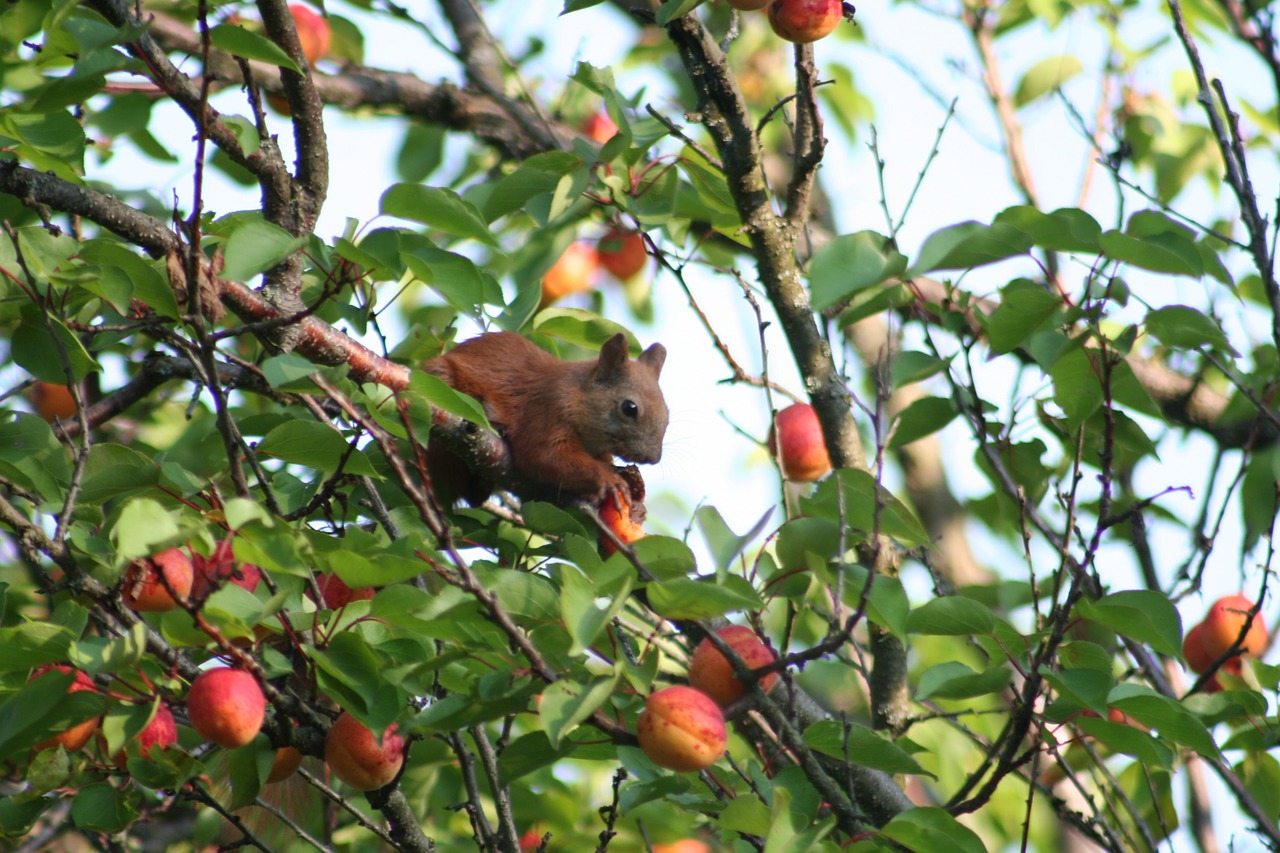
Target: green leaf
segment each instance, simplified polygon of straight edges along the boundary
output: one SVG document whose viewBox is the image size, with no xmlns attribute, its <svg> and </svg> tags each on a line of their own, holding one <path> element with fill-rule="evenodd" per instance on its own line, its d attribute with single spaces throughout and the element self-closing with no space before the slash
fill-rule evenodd
<svg viewBox="0 0 1280 853">
<path fill-rule="evenodd" d="M 1146 330 L 1166 346 L 1184 349 L 1198 349 L 1203 346 L 1208 346 L 1236 357 L 1240 354 L 1230 345 L 1224 332 L 1213 318 L 1193 308 L 1183 305 L 1172 305 L 1148 312 L 1145 323 Z"/>
<path fill-rule="evenodd" d="M 1054 384 L 1054 399 L 1067 415 L 1068 425 L 1073 430 L 1090 417 L 1103 403 L 1104 393 L 1093 354 L 1081 348 L 1076 348 L 1059 358 L 1049 372 Z"/>
<path fill-rule="evenodd" d="M 1000 303 L 996 310 L 986 321 L 986 333 L 992 351 L 997 354 L 1008 353 L 1022 346 L 1033 333 L 1041 329 L 1063 307 L 1060 298 L 1046 290 L 1043 286 L 1024 279 L 1017 279 L 1002 289 Z"/>
<path fill-rule="evenodd" d="M 1099 239 L 1101 228 L 1095 219 L 1085 211 L 1074 208 L 1062 208 L 1046 213 L 1027 205 L 1007 208 L 995 217 L 994 223 L 1006 223 L 1028 234 L 1036 246 L 1061 252 L 1096 253 L 1100 251 Z"/>
<path fill-rule="evenodd" d="M 1062 698 L 1082 708 L 1087 708 L 1101 715 L 1107 714 L 1107 697 L 1109 692 L 1115 685 L 1115 680 L 1110 671 L 1103 671 L 1095 669 L 1065 669 L 1055 673 L 1046 669 L 1044 676 L 1055 688 Z"/>
<path fill-rule="evenodd" d="M 880 830 L 882 835 L 902 845 L 913 853 L 986 853 L 986 849 L 981 840 L 973 831 L 961 824 L 943 809 L 931 807 L 917 807 L 900 813 Z"/>
<path fill-rule="evenodd" d="M 600 633 L 614 618 L 626 604 L 631 589 L 633 574 L 629 572 L 619 573 L 612 579 L 588 578 L 574 566 L 564 565 L 558 573 L 561 580 L 560 601 L 562 619 L 573 641 L 567 653 L 572 656 L 580 656 L 593 644 Z M 609 603 L 603 608 L 596 607 L 596 601 L 601 599 Z"/>
<path fill-rule="evenodd" d="M 1154 767 L 1172 768 L 1175 755 L 1174 751 L 1158 739 L 1127 722 L 1115 722 L 1106 717 L 1106 712 L 1099 712 L 1104 714 L 1099 718 L 1083 716 L 1074 721 L 1083 733 L 1090 736 L 1111 750 L 1133 756 L 1146 765 Z"/>
<path fill-rule="evenodd" d="M 893 247 L 888 239 L 873 231 L 862 231 L 854 234 L 838 236 L 821 246 L 814 254 L 809 267 L 811 298 L 815 309 L 823 310 L 843 301 L 859 291 L 883 283 L 893 277 L 902 275 L 906 268 L 906 258 Z"/>
<path fill-rule="evenodd" d="M 906 627 L 909 632 L 930 635 L 953 636 L 966 636 L 991 633 L 997 624 L 995 618 L 987 607 L 969 598 L 948 596 L 934 599 L 911 611 L 906 620 Z"/>
<path fill-rule="evenodd" d="M 40 380 L 57 384 L 66 384 L 67 378 L 65 367 L 69 367 L 74 378 L 79 380 L 89 373 L 100 371 L 100 367 L 81 342 L 62 322 L 52 315 L 30 316 L 36 313 L 23 311 L 23 322 L 12 331 L 10 355 L 15 363 Z"/>
<path fill-rule="evenodd" d="M 902 350 L 894 356 L 891 366 L 891 379 L 894 390 L 908 385 L 920 382 L 947 369 L 950 363 L 951 358 L 939 358 L 931 354 L 912 350 Z"/>
<path fill-rule="evenodd" d="M 1020 108 L 1059 88 L 1067 81 L 1081 72 L 1083 67 L 1079 59 L 1070 54 L 1046 58 L 1036 63 L 1024 74 L 1017 87 L 1014 97 L 1015 106 Z"/>
<path fill-rule="evenodd" d="M 71 816 L 77 828 L 87 831 L 115 834 L 131 824 L 137 817 L 137 811 L 129 797 L 129 787 L 118 789 L 106 782 L 89 784 L 77 791 L 72 803 Z"/>
<path fill-rule="evenodd" d="M 898 415 L 889 443 L 890 449 L 898 449 L 941 430 L 958 416 L 954 403 L 949 398 L 933 397 L 923 397 L 914 401 Z"/>
<path fill-rule="evenodd" d="M 396 718 L 403 707 L 404 693 L 386 679 L 387 660 L 368 644 L 362 636 L 351 630 L 335 633 L 324 650 L 305 645 L 305 651 L 314 663 L 318 686 L 341 706 L 374 732 L 383 732 Z"/>
<path fill-rule="evenodd" d="M 231 54 L 248 59 L 258 60 L 297 72 L 301 72 L 297 65 L 279 45 L 260 34 L 232 24 L 221 24 L 210 29 L 210 37 L 214 46 Z"/>
<path fill-rule="evenodd" d="M 920 766 L 911 755 L 892 741 L 869 728 L 856 724 L 849 724 L 848 733 L 840 722 L 833 720 L 824 720 L 807 727 L 803 733 L 803 741 L 811 748 L 841 760 L 848 759 L 852 764 L 880 770 L 892 774 L 912 774 L 936 777 Z"/>
<path fill-rule="evenodd" d="M 257 446 L 256 451 L 259 456 L 270 456 L 325 472 L 341 471 L 350 475 L 363 475 L 378 476 L 377 472 L 363 452 L 355 447 L 337 430 L 327 425 L 311 421 L 293 420 L 271 429 Z"/>
<path fill-rule="evenodd" d="M 539 714 L 547 731 L 547 736 L 553 748 L 558 748 L 563 738 L 609 700 L 615 691 L 621 675 L 620 667 L 609 677 L 594 679 L 588 686 L 564 679 L 552 683 L 543 691 Z"/>
<path fill-rule="evenodd" d="M 700 200 L 719 212 L 732 215 L 733 219 L 737 222 L 737 208 L 723 171 L 709 162 L 697 149 L 687 146 L 682 150 L 679 164 L 695 189 Z"/>
<path fill-rule="evenodd" d="M 995 693 L 1005 688 L 1011 680 L 1011 673 L 1007 668 L 1000 666 L 990 668 L 982 672 L 977 672 L 961 662 L 951 661 L 933 666 L 920 675 L 917 690 L 917 700 L 922 701 L 929 698 L 964 699 Z"/>
<path fill-rule="evenodd" d="M 180 530 L 175 517 L 166 507 L 154 499 L 141 497 L 128 500 L 121 509 L 117 522 L 111 531 L 111 537 L 116 546 L 121 564 L 155 553 L 158 548 L 170 545 L 180 537 Z"/>
<path fill-rule="evenodd" d="M 1161 737 L 1194 750 L 1207 758 L 1221 761 L 1221 753 L 1206 725 L 1175 700 L 1161 695 L 1150 689 L 1136 684 L 1121 684 L 1112 690 L 1108 698 L 1109 704 L 1151 729 L 1157 730 Z"/>
<path fill-rule="evenodd" d="M 1177 658 L 1181 655 L 1182 625 L 1179 613 L 1168 597 L 1158 592 L 1147 590 L 1130 590 L 1113 593 L 1096 600 L 1081 600 L 1076 609 L 1081 617 L 1100 623 L 1121 635 L 1151 646 L 1156 652 Z"/>
<path fill-rule="evenodd" d="M 145 623 L 137 622 L 122 635 L 110 639 L 103 637 L 87 637 L 71 647 L 68 659 L 71 664 L 91 675 L 119 672 L 136 667 L 146 654 L 147 629 Z"/>
<path fill-rule="evenodd" d="M 1205 272 L 1198 248 L 1193 241 L 1179 234 L 1165 233 L 1136 237 L 1114 230 L 1102 233 L 1099 242 L 1105 255 L 1114 260 L 1154 272 L 1199 277 Z"/>
<path fill-rule="evenodd" d="M 671 21 L 692 11 L 707 0 L 666 0 L 657 11 L 655 17 L 655 24 L 660 27 L 665 26 Z"/>
<path fill-rule="evenodd" d="M 522 162 L 519 168 L 502 178 L 492 189 L 483 206 L 483 216 L 491 222 L 502 216 L 522 209 L 535 196 L 554 192 L 563 177 L 584 164 L 582 158 L 561 151 L 536 155 Z"/>
<path fill-rule="evenodd" d="M 927 546 L 933 541 L 909 508 L 875 480 L 871 474 L 862 469 L 842 469 L 819 484 L 813 496 L 802 501 L 802 508 L 806 515 L 815 515 L 831 519 L 843 519 L 845 524 L 853 530 L 869 532 L 875 530 L 888 535 L 909 546 Z"/>
<path fill-rule="evenodd" d="M 453 389 L 438 377 L 424 371 L 413 371 L 410 383 L 411 391 L 420 394 L 436 407 L 476 424 L 489 431 L 493 431 L 493 427 L 489 424 L 483 408 L 478 401 Z"/>
<path fill-rule="evenodd" d="M 315 385 L 311 378 L 317 371 L 317 365 L 296 353 L 285 353 L 265 360 L 261 366 L 265 379 L 274 388 L 292 390 L 302 392 L 315 390 Z"/>
<path fill-rule="evenodd" d="M 460 238 L 477 240 L 493 248 L 499 248 L 499 243 L 490 231 L 485 218 L 475 206 L 462 198 L 453 190 L 416 184 L 401 183 L 391 186 L 380 199 L 380 213 L 420 223 Z"/>
<path fill-rule="evenodd" d="M 997 223 L 989 226 L 975 221 L 969 221 L 937 230 L 926 239 L 914 264 L 907 273 L 908 278 L 932 271 L 949 269 L 966 270 L 1026 253 L 1032 246 L 1031 237 L 1024 232 L 1006 223 Z"/>
<path fill-rule="evenodd" d="M 49 424 L 37 416 L 20 413 L 9 422 L 0 422 L 0 468 L 20 486 L 34 491 L 48 501 L 60 499 L 70 482 L 70 467 L 65 449 L 58 443 Z"/>
<path fill-rule="evenodd" d="M 756 610 L 763 606 L 763 602 L 746 581 L 739 577 L 728 575 L 721 584 L 712 579 L 675 578 L 647 586 L 650 605 L 655 612 L 669 619 L 709 619 L 735 611 Z"/>
<path fill-rule="evenodd" d="M 733 532 L 715 507 L 705 504 L 695 511 L 695 519 L 712 553 L 718 574 L 726 570 L 735 558 L 742 554 L 748 544 L 762 532 L 773 512 L 772 508 L 766 511 L 759 521 L 746 534 L 739 536 Z"/>
<path fill-rule="evenodd" d="M 294 237 L 280 227 L 269 222 L 258 220 L 244 223 L 235 229 L 228 238 L 224 248 L 224 263 L 221 276 L 232 281 L 246 281 L 280 263 L 304 245 L 308 237 Z"/>
</svg>

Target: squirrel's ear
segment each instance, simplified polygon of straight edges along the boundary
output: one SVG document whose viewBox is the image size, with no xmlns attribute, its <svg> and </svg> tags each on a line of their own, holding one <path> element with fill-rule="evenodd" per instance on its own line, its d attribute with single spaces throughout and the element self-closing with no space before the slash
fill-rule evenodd
<svg viewBox="0 0 1280 853">
<path fill-rule="evenodd" d="M 648 365 L 653 371 L 655 376 L 659 375 L 666 358 L 666 351 L 664 345 L 655 343 L 642 352 L 636 361 Z"/>
<path fill-rule="evenodd" d="M 606 341 L 601 348 L 595 373 L 597 378 L 602 381 L 612 381 L 622 376 L 629 358 L 626 336 L 619 332 Z"/>
</svg>

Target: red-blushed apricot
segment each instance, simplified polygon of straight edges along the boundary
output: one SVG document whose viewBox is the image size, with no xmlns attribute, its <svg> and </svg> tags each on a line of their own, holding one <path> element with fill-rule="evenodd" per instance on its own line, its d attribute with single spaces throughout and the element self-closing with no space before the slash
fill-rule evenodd
<svg viewBox="0 0 1280 853">
<path fill-rule="evenodd" d="M 248 744 L 259 733 L 265 717 L 266 699 L 256 678 L 248 671 L 226 667 L 204 671 L 193 682 L 187 696 L 188 717 L 192 726 L 201 737 L 215 744 L 228 748 L 237 748 Z"/>
<path fill-rule="evenodd" d="M 708 638 L 704 638 L 697 646 L 690 660 L 689 671 L 690 685 L 712 698 L 723 709 L 741 698 L 746 692 L 746 685 L 735 675 L 729 660 Z M 754 669 L 773 663 L 777 656 L 760 640 L 750 628 L 740 625 L 730 625 L 717 629 L 716 633 L 741 657 L 748 667 Z M 759 681 L 762 690 L 768 692 L 777 681 L 777 673 L 770 673 Z"/>
<path fill-rule="evenodd" d="M 620 228 L 612 228 L 597 241 L 596 251 L 599 265 L 620 281 L 625 281 L 639 274 L 646 267 L 648 256 L 643 238 L 641 233 Z"/>
<path fill-rule="evenodd" d="M 769 433 L 768 442 L 770 453 L 777 456 L 786 479 L 798 482 L 810 482 L 818 479 L 832 469 L 820 423 L 812 406 L 806 403 L 795 403 L 777 413 L 774 424 Z"/>
<path fill-rule="evenodd" d="M 178 607 L 178 599 L 185 599 L 190 595 L 194 582 L 194 571 L 192 561 L 182 549 L 170 548 L 151 556 L 134 561 L 126 570 L 121 585 L 121 593 L 125 604 L 135 611 L 144 612 L 159 612 L 171 610 Z"/>
<path fill-rule="evenodd" d="M 727 729 L 720 708 L 705 694 L 691 687 L 678 685 L 661 689 L 650 694 L 637 720 L 637 736 L 641 748 L 655 764 L 668 769 L 685 772 L 701 770 L 712 765 L 724 754 L 727 743 Z"/>
<path fill-rule="evenodd" d="M 711 848 L 705 843 L 699 840 L 693 839 L 681 839 L 670 843 L 653 845 L 653 853 L 711 853 Z"/>
<path fill-rule="evenodd" d="M 283 781 L 293 775 L 301 765 L 304 756 L 297 748 L 290 746 L 278 748 L 274 761 L 266 779 L 266 784 L 273 784 Z"/>
<path fill-rule="evenodd" d="M 531 853 L 539 848 L 546 833 L 539 827 L 535 825 L 524 832 L 520 837 L 518 841 L 519 850 L 523 853 Z"/>
<path fill-rule="evenodd" d="M 57 420 L 65 420 L 74 417 L 77 411 L 76 402 L 68 385 L 36 381 L 27 392 L 31 404 L 37 415 L 51 423 Z"/>
<path fill-rule="evenodd" d="M 633 512 L 634 505 L 628 497 L 617 490 L 613 490 L 605 498 L 598 508 L 598 513 L 602 522 L 625 544 L 630 545 L 646 535 L 642 522 L 645 515 L 642 506 L 639 515 L 640 521 L 636 520 L 637 513 Z M 601 551 L 606 556 L 610 556 L 618 550 L 612 541 L 602 533 L 599 540 Z"/>
<path fill-rule="evenodd" d="M 98 730 L 101 722 L 101 717 L 95 717 L 73 725 L 66 730 L 36 744 L 33 749 L 36 752 L 60 745 L 69 752 L 80 751 Z M 36 669 L 29 680 L 33 681 L 50 672 L 60 672 L 73 675 L 73 679 L 67 689 L 68 695 L 75 692 L 86 691 L 99 692 L 89 675 L 84 672 L 67 665 L 44 665 Z"/>
<path fill-rule="evenodd" d="M 603 144 L 613 138 L 618 132 L 618 127 L 605 110 L 600 110 L 587 118 L 583 123 L 581 129 L 584 134 L 595 142 Z"/>
<path fill-rule="evenodd" d="M 556 262 L 543 276 L 540 307 L 545 307 L 569 295 L 589 290 L 592 285 L 592 276 L 597 266 L 597 257 L 594 248 L 581 240 L 571 244 Z"/>
<path fill-rule="evenodd" d="M 192 597 L 202 599 L 228 581 L 251 592 L 257 589 L 261 579 L 261 570 L 255 565 L 238 561 L 234 556 L 231 541 L 223 540 L 216 545 L 212 554 L 208 558 L 195 552 L 192 556 L 193 576 Z"/>
<path fill-rule="evenodd" d="M 144 758 L 150 758 L 154 748 L 162 749 L 170 747 L 177 743 L 177 730 L 175 720 L 168 706 L 161 702 L 152 718 L 137 737 L 138 753 Z M 122 770 L 127 768 L 127 757 L 125 749 L 120 749 L 112 758 L 113 763 Z"/>
<path fill-rule="evenodd" d="M 303 52 L 309 63 L 313 65 L 320 59 L 328 54 L 331 41 L 331 30 L 328 21 L 309 7 L 299 4 L 291 4 L 288 8 L 294 20 L 296 32 Z"/>
<path fill-rule="evenodd" d="M 1188 630 L 1184 638 L 1183 649 L 1184 659 L 1191 670 L 1198 674 L 1202 674 L 1208 670 L 1215 658 L 1209 655 L 1204 645 L 1204 623 L 1199 623 Z"/>
<path fill-rule="evenodd" d="M 397 733 L 398 726 L 393 723 L 383 734 L 380 745 L 371 730 L 344 710 L 330 728 L 325 738 L 325 760 L 334 774 L 348 786 L 361 791 L 369 791 L 384 787 L 398 775 L 404 760 L 404 738 Z"/>
<path fill-rule="evenodd" d="M 1202 624 L 1201 643 L 1211 663 L 1236 645 L 1240 639 L 1239 653 L 1224 661 L 1222 668 L 1237 675 L 1241 672 L 1241 657 L 1258 657 L 1267 649 L 1270 635 L 1260 612 L 1250 618 L 1255 603 L 1245 596 L 1236 594 L 1217 599 L 1209 609 Z"/>
<path fill-rule="evenodd" d="M 344 607 L 354 601 L 365 600 L 370 600 L 376 595 L 376 589 L 372 587 L 351 588 L 335 573 L 326 573 L 317 577 L 316 582 L 322 596 L 323 608 L 334 610 Z"/>
<path fill-rule="evenodd" d="M 843 18 L 843 3 L 839 0 L 773 0 L 765 9 L 773 31 L 780 37 L 794 43 L 810 43 L 825 37 L 833 31 Z"/>
</svg>

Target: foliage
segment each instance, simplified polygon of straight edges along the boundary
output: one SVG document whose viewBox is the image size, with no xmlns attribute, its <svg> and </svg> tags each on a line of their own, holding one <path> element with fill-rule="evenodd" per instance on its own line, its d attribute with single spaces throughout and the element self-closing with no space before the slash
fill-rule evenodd
<svg viewBox="0 0 1280 853">
<path fill-rule="evenodd" d="M 7 349 L 0 408 L 0 529 L 6 534 L 0 633 L 0 832 L 34 850 L 78 833 L 100 848 L 169 837 L 265 849 L 538 849 L 641 850 L 689 836 L 723 850 L 1154 849 L 1168 839 L 1204 850 L 1245 831 L 1279 847 L 1273 699 L 1280 669 L 1224 651 L 1206 674 L 1183 670 L 1184 634 L 1206 609 L 1201 590 L 1241 591 L 1270 615 L 1275 508 L 1280 316 L 1274 233 L 1257 197 L 1279 136 L 1280 48 L 1267 5 L 1169 0 L 1160 43 L 1132 45 L 1125 24 L 1155 13 L 1136 4 L 999 1 L 863 9 L 817 49 L 780 43 L 759 14 L 713 2 L 568 2 L 548 30 L 591 16 L 626 33 L 613 68 L 581 62 L 567 79 L 533 81 L 542 36 L 500 39 L 489 25 L 522 3 L 440 0 L 426 16 L 383 2 L 331 3 L 329 57 L 307 57 L 286 4 L 16 0 L 0 8 L 0 338 Z M 595 506 L 506 496 L 481 508 L 443 507 L 428 476 L 424 447 L 441 441 L 516 493 L 524 489 L 482 408 L 418 368 L 479 328 L 520 332 L 562 358 L 588 358 L 616 330 L 647 346 L 677 313 L 695 321 L 735 386 L 772 411 L 803 395 L 816 408 L 835 472 L 812 487 L 789 484 L 749 509 L 759 523 L 743 534 L 695 493 L 650 496 L 655 532 L 606 557 Z M 913 200 L 894 218 L 861 62 L 879 24 L 928 9 L 949 18 L 970 49 L 1017 202 L 990 214 L 966 197 L 944 226 L 910 241 Z M 635 718 L 651 691 L 685 680 L 690 650 L 725 619 L 750 625 L 780 653 L 778 686 L 731 705 L 729 756 L 700 774 L 662 770 L 636 745 Z M 262 733 L 241 749 L 210 748 L 185 722 L 184 695 L 201 668 L 221 660 L 254 672 L 270 703 Z M 363 187 L 379 214 L 326 239 L 316 224 L 353 151 L 331 150 L 325 128 L 343 115 L 367 135 L 403 134 L 394 184 Z M 617 226 L 641 231 L 656 269 L 620 285 L 543 306 L 541 280 L 567 247 Z M 253 564 L 263 576 L 254 590 L 225 578 L 168 612 L 135 614 L 119 594 L 130 563 L 176 546 L 204 565 Z M 324 733 L 342 709 L 376 732 L 394 723 L 410 745 L 395 783 L 362 796 L 324 772 Z M 1023 138 L 1024 124 L 1049 111 L 1077 130 L 1090 155 L 1076 205 L 1043 202 Z M 1073 25 L 1097 35 L 1104 55 L 1037 56 L 1011 86 L 1001 84 L 1000 56 Z M 876 195 L 839 170 L 854 138 L 874 152 L 885 223 L 842 220 L 841 194 Z M 457 65 L 455 81 L 379 67 L 388 40 L 425 36 Z M 1267 71 L 1274 87 L 1239 97 L 1204 72 L 1200 42 Z M 110 168 L 120 145 L 185 176 L 172 198 Z M 180 719 L 178 746 L 144 755 L 135 742 L 163 701 Z M 81 750 L 32 747 L 96 716 L 101 734 Z M 292 744 L 309 757 L 298 777 L 266 784 L 277 749 Z M 69 676 L 30 677 L 48 663 L 88 672 L 99 689 L 68 692 Z M 1174 55 L 1181 64 L 1167 90 L 1147 89 L 1141 73 Z M 51 385 L 70 386 L 74 406 L 59 417 L 41 401 Z M 241 185 L 244 208 L 215 209 L 204 193 Z M 1085 82 L 1103 94 L 1091 120 L 1074 106 Z M 180 114 L 193 145 L 176 149 L 162 123 Z M 582 121 L 603 110 L 617 131 L 593 140 Z M 332 575 L 372 598 L 325 599 Z M 734 294 L 728 312 L 704 311 L 712 290 Z M 746 322 L 760 337 L 740 346 L 724 329 Z M 621 81 L 642 66 L 661 94 Z M 952 104 L 928 160 L 950 139 Z M 740 477 L 771 478 L 759 459 Z"/>
</svg>

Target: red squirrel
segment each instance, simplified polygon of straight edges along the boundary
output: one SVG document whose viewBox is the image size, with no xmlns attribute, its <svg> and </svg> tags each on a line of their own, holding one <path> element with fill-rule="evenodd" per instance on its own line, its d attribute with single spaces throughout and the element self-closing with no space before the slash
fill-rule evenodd
<svg viewBox="0 0 1280 853">
<path fill-rule="evenodd" d="M 425 363 L 424 368 L 454 388 L 478 400 L 509 449 L 513 466 L 522 476 L 560 500 L 583 499 L 599 503 L 611 491 L 629 488 L 612 464 L 614 456 L 636 463 L 658 463 L 669 414 L 657 380 L 667 354 L 662 344 L 653 344 L 634 360 L 629 359 L 626 337 L 621 332 L 605 342 L 597 359 L 570 362 L 557 359 L 522 336 L 510 332 L 484 333 Z M 473 505 L 481 502 L 492 492 L 492 483 L 480 482 L 463 469 L 461 461 L 448 455 L 437 443 L 428 445 L 434 461 L 433 474 L 464 483 L 458 490 Z"/>
</svg>

